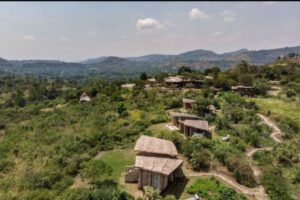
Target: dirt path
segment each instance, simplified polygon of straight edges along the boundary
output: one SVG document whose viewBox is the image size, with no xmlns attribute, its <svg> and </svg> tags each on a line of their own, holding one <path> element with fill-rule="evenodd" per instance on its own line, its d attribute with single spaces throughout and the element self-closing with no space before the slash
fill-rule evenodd
<svg viewBox="0 0 300 200">
<path fill-rule="evenodd" d="M 246 152 L 246 156 L 249 157 L 250 161 L 251 161 L 251 165 L 250 166 L 253 171 L 254 176 L 257 183 L 260 183 L 261 168 L 259 166 L 253 165 L 253 160 L 252 156 L 257 152 L 260 151 L 270 151 L 274 148 L 272 147 L 266 147 L 262 148 L 255 148 L 251 149 Z"/>
<path fill-rule="evenodd" d="M 186 177 L 214 177 L 220 181 L 227 184 L 235 189 L 240 192 L 248 196 L 258 200 L 267 200 L 267 195 L 265 192 L 264 188 L 260 185 L 256 187 L 252 188 L 249 188 L 245 186 L 238 183 L 227 170 L 228 169 L 211 170 L 207 172 L 197 172 L 193 171 L 189 165 L 187 160 L 183 155 L 179 155 L 179 159 L 184 160 L 182 169 Z"/>
<path fill-rule="evenodd" d="M 185 175 L 189 177 L 205 176 L 214 177 L 226 183 L 234 188 L 240 192 L 246 195 L 254 197 L 258 200 L 266 200 L 267 198 L 267 196 L 263 187 L 261 186 L 260 186 L 253 188 L 249 188 L 238 183 L 235 180 L 228 176 L 222 173 L 220 173 L 216 171 L 212 171 L 208 172 L 195 172 L 187 174 Z"/>
<path fill-rule="evenodd" d="M 263 148 L 254 148 L 248 151 L 247 151 L 246 155 L 249 157 L 252 157 L 254 153 L 256 153 L 258 151 L 270 151 L 274 148 L 272 147 L 265 147 Z"/>
<path fill-rule="evenodd" d="M 264 115 L 260 114 L 258 114 L 258 115 L 262 121 L 264 123 L 268 125 L 273 130 L 270 136 L 276 143 L 280 143 L 282 142 L 282 138 L 281 137 L 283 134 L 276 124 L 269 118 Z"/>
</svg>

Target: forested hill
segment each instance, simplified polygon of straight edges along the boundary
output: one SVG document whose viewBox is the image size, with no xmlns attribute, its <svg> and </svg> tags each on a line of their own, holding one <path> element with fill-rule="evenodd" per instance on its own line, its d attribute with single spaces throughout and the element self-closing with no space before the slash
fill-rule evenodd
<svg viewBox="0 0 300 200">
<path fill-rule="evenodd" d="M 290 47 L 275 49 L 252 51 L 253 50 L 241 49 L 236 51 L 219 54 L 212 51 L 200 49 L 183 53 L 176 55 L 170 55 L 156 54 L 134 57 L 123 58 L 110 56 L 111 57 L 103 57 L 88 59 L 78 63 L 74 63 L 52 60 L 29 60 L 13 61 L 0 58 L 0 70 L 1 74 L 10 73 L 21 75 L 38 76 L 43 75 L 59 77 L 91 77 L 95 76 L 107 79 L 115 79 L 134 78 L 142 72 L 145 72 L 150 75 L 162 72 L 175 72 L 179 67 L 184 65 L 193 69 L 199 70 L 214 67 L 218 67 L 223 70 L 227 69 L 243 60 L 244 60 L 252 64 L 264 64 L 272 62 L 280 56 L 289 54 L 290 53 L 296 53 L 300 54 L 300 46 L 295 47 Z"/>
</svg>

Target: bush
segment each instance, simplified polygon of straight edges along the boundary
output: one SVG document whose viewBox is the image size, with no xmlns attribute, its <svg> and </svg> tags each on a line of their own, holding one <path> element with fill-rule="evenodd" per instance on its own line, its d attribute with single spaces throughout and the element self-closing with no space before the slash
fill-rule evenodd
<svg viewBox="0 0 300 200">
<path fill-rule="evenodd" d="M 28 183 L 30 188 L 35 189 L 39 188 L 52 189 L 53 186 L 62 179 L 63 176 L 62 175 L 60 172 L 53 170 L 50 171 L 34 172 L 33 171 L 29 172 L 28 177 Z"/>
<path fill-rule="evenodd" d="M 297 95 L 296 91 L 292 89 L 287 89 L 286 92 L 286 96 L 289 97 L 289 98 Z"/>
<path fill-rule="evenodd" d="M 15 163 L 13 161 L 6 159 L 2 160 L 1 158 L 0 163 L 0 172 L 7 172 L 12 168 L 14 167 Z"/>
<path fill-rule="evenodd" d="M 300 167 L 296 168 L 295 174 L 293 179 L 293 183 L 298 184 L 300 183 Z"/>
<path fill-rule="evenodd" d="M 112 168 L 103 161 L 101 160 L 91 160 L 87 162 L 82 164 L 82 168 L 80 171 L 80 175 L 84 178 L 88 178 L 92 180 L 93 182 L 101 180 L 103 180 L 108 176 L 110 176 L 112 172 Z"/>
<path fill-rule="evenodd" d="M 144 189 L 144 200 L 162 200 L 162 196 L 161 198 L 159 191 L 155 189 L 150 186 L 145 186 Z"/>
<path fill-rule="evenodd" d="M 158 135 L 158 137 L 164 139 L 172 141 L 177 148 L 178 149 L 180 150 L 183 142 L 184 142 L 184 138 L 181 133 L 179 133 L 176 131 L 172 132 L 166 131 L 160 131 Z"/>
<path fill-rule="evenodd" d="M 248 187 L 254 187 L 256 185 L 256 181 L 255 181 L 253 172 L 251 168 L 248 163 L 242 162 L 240 162 L 237 167 L 234 171 L 234 176 L 237 181 L 238 182 Z"/>
<path fill-rule="evenodd" d="M 210 166 L 211 160 L 211 154 L 208 150 L 204 149 L 200 151 L 195 151 L 193 152 L 189 161 L 193 169 L 197 171 L 202 169 L 207 170 Z"/>
<path fill-rule="evenodd" d="M 282 175 L 282 172 L 280 168 L 276 168 L 271 166 L 269 167 L 264 169 L 262 175 L 263 173 L 262 178 L 261 180 L 264 187 L 271 200 L 292 200 L 292 199 L 288 193 L 288 190 L 286 182 Z"/>
<path fill-rule="evenodd" d="M 265 151 L 260 151 L 256 152 L 253 156 L 253 159 L 258 162 L 259 165 L 264 166 L 271 164 L 272 164 L 272 160 L 273 161 L 271 152 Z"/>
<path fill-rule="evenodd" d="M 217 194 L 214 195 L 212 199 L 215 200 L 247 200 L 245 199 L 247 198 L 242 195 L 237 193 L 234 189 L 224 186 L 220 186 L 217 191 Z"/>
</svg>

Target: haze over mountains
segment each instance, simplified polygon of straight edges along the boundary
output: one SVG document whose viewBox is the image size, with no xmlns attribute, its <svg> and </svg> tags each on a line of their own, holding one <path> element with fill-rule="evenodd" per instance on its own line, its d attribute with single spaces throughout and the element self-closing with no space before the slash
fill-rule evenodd
<svg viewBox="0 0 300 200">
<path fill-rule="evenodd" d="M 140 73 L 145 72 L 152 74 L 160 72 L 173 72 L 183 65 L 199 70 L 211 67 L 218 67 L 225 70 L 243 60 L 245 60 L 252 64 L 257 64 L 257 65 L 269 63 L 275 60 L 278 56 L 285 55 L 289 53 L 300 53 L 300 46 L 289 47 L 265 50 L 252 50 L 242 49 L 232 52 L 218 54 L 212 51 L 200 49 L 183 53 L 176 55 L 171 55 L 155 54 L 136 57 L 126 57 L 124 58 L 111 56 L 88 59 L 77 63 L 66 62 L 55 60 L 7 60 L 0 57 L 0 70 L 1 74 L 8 73 L 22 75 L 43 75 L 63 77 L 78 76 L 98 76 L 109 79 L 120 78 L 127 78 L 139 75 Z"/>
</svg>

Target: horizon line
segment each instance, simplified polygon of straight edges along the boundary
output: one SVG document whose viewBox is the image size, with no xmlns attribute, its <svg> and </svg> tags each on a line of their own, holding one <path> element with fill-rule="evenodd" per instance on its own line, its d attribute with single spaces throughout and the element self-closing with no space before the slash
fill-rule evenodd
<svg viewBox="0 0 300 200">
<path fill-rule="evenodd" d="M 19 59 L 12 59 L 1 57 L 0 58 L 8 61 L 56 61 L 68 63 L 80 63 L 88 60 L 100 58 L 104 57 L 116 57 L 126 59 L 131 58 L 135 58 L 152 55 L 172 56 L 180 55 L 181 54 L 195 51 L 199 50 L 210 51 L 218 55 L 220 55 L 237 51 L 241 50 L 254 51 L 274 50 L 279 49 L 289 48 L 293 48 L 300 47 L 300 43 L 299 45 L 293 46 L 288 46 L 272 48 L 260 49 L 253 49 L 243 48 L 239 48 L 235 50 L 227 51 L 225 51 L 221 53 L 217 53 L 216 51 L 208 49 L 204 49 L 200 48 L 191 50 L 184 51 L 176 54 L 154 53 L 145 54 L 141 55 L 131 56 L 124 56 L 114 55 L 91 57 L 76 61 L 74 60 L 66 60 L 47 58 L 37 58 Z"/>
</svg>

